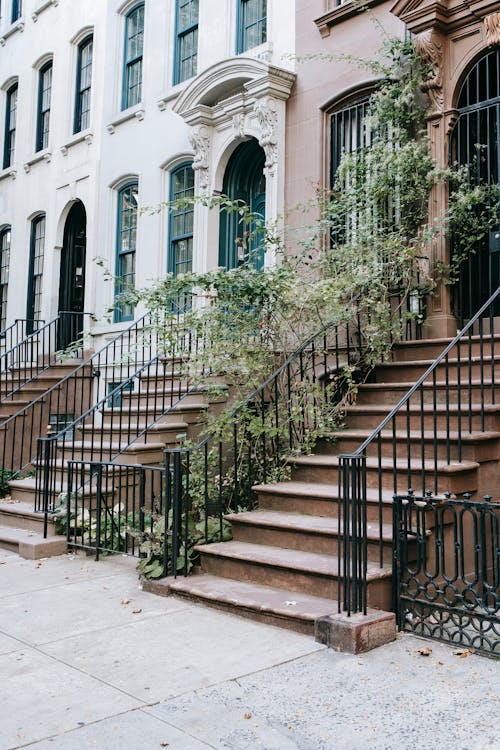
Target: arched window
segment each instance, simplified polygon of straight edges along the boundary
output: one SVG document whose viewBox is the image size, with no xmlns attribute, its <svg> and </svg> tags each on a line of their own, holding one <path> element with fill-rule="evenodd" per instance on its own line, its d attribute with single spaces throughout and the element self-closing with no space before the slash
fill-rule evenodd
<svg viewBox="0 0 500 750">
<path fill-rule="evenodd" d="M 92 77 L 93 51 L 93 36 L 88 36 L 78 46 L 76 78 L 75 101 L 74 126 L 73 131 L 76 134 L 88 128 L 90 124 L 91 91 Z"/>
<path fill-rule="evenodd" d="M 134 306 L 120 297 L 135 286 L 135 260 L 137 237 L 138 200 L 138 184 L 136 180 L 128 183 L 119 190 L 118 197 L 116 263 L 115 304 L 114 318 L 115 322 L 132 320 L 134 315 Z"/>
<path fill-rule="evenodd" d="M 173 207 L 170 215 L 169 238 L 168 270 L 176 276 L 182 273 L 188 273 L 192 270 L 193 240 L 193 205 L 182 205 L 182 200 L 194 196 L 194 173 L 191 163 L 184 163 L 172 171 L 170 177 L 170 198 L 171 202 L 180 204 Z"/>
<path fill-rule="evenodd" d="M 40 320 L 42 309 L 42 295 L 46 222 L 45 215 L 40 215 L 31 221 L 31 231 L 30 252 L 28 282 L 27 305 L 26 317 L 28 321 Z M 28 333 L 33 329 L 31 325 Z"/>
<path fill-rule="evenodd" d="M 13 164 L 14 160 L 15 142 L 17 122 L 18 85 L 14 83 L 8 90 L 6 94 L 6 110 L 5 121 L 4 144 L 4 149 L 3 168 L 8 168 Z"/>
<path fill-rule="evenodd" d="M 478 185 L 499 185 L 500 174 L 500 46 L 483 54 L 470 70 L 461 87 L 458 98 L 458 117 L 450 139 L 450 161 L 452 165 L 468 166 L 469 180 Z M 500 216 L 497 228 L 476 244 L 475 252 L 464 259 L 460 266 L 459 281 L 456 287 L 455 309 L 461 319 L 469 319 L 489 297 L 500 283 Z M 459 252 L 460 237 L 455 237 L 452 243 L 452 252 Z M 500 306 L 494 315 L 500 315 Z"/>
<path fill-rule="evenodd" d="M 238 0 L 237 29 L 237 53 L 240 53 L 264 43 L 267 38 L 267 0 Z"/>
<path fill-rule="evenodd" d="M 143 65 L 144 31 L 145 5 L 142 3 L 133 8 L 126 16 L 125 26 L 124 64 L 123 79 L 122 102 L 122 111 L 139 103 L 142 98 L 142 71 Z"/>
<path fill-rule="evenodd" d="M 198 34 L 199 0 L 176 0 L 176 31 L 175 46 L 174 69 L 174 85 L 195 76 L 197 72 Z"/>
<path fill-rule="evenodd" d="M 367 121 L 369 101 L 368 97 L 364 97 L 331 114 L 331 185 L 333 186 L 334 179 L 344 153 L 354 153 L 371 144 L 371 130 L 367 125 Z"/>
<path fill-rule="evenodd" d="M 40 69 L 39 74 L 38 102 L 37 117 L 36 151 L 42 150 L 48 147 L 49 138 L 50 116 L 51 101 L 52 81 L 53 64 L 50 60 Z"/>
<path fill-rule="evenodd" d="M 264 173 L 265 153 L 256 140 L 252 138 L 238 146 L 229 160 L 223 180 L 223 193 L 233 200 L 239 200 L 249 207 L 251 212 L 265 219 L 265 206 L 266 184 Z M 221 211 L 219 249 L 219 265 L 229 269 L 234 268 L 250 260 L 257 268 L 262 269 L 264 265 L 264 236 L 252 223 L 248 226 L 242 225 L 237 212 L 227 213 Z"/>
<path fill-rule="evenodd" d="M 4 227 L 0 232 L 0 331 L 5 329 L 7 316 L 7 305 L 8 289 L 9 275 L 10 255 L 11 231 L 11 227 Z"/>
</svg>

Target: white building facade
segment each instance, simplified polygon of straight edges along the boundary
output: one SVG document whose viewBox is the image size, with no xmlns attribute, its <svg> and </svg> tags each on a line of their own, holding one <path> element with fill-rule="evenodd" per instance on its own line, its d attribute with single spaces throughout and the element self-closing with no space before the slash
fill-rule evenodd
<svg viewBox="0 0 500 750">
<path fill-rule="evenodd" d="M 114 305 L 114 298 L 128 283 L 140 287 L 165 274 L 241 263 L 232 234 L 224 229 L 218 212 L 196 204 L 193 210 L 148 212 L 163 202 L 192 195 L 209 195 L 227 192 L 244 199 L 271 221 L 283 214 L 284 203 L 286 103 L 293 85 L 294 0 L 2 0 L 0 27 L 0 272 L 1 330 L 16 319 L 51 320 L 61 311 L 93 314 L 85 317 L 85 329 L 105 333 L 119 329 L 140 312 L 125 305 L 115 307 L 111 322 L 104 322 L 103 313 Z M 106 281 L 103 265 L 117 278 Z M 263 265 L 272 263 L 273 258 L 262 258 Z"/>
</svg>

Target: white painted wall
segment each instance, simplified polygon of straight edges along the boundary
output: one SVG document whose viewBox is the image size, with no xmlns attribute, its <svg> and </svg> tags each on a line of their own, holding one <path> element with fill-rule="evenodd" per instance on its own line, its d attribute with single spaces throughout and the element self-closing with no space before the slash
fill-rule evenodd
<svg viewBox="0 0 500 750">
<path fill-rule="evenodd" d="M 116 236 L 116 188 L 124 177 L 135 175 L 139 178 L 139 205 L 154 207 L 168 198 L 169 168 L 194 151 L 189 138 L 191 127 L 174 109 L 176 100 L 193 81 L 172 86 L 174 43 L 174 0 L 146 0 L 142 103 L 126 112 L 120 112 L 124 29 L 124 15 L 134 3 L 112 0 L 24 0 L 23 17 L 13 28 L 10 22 L 10 0 L 3 0 L 3 16 L 0 23 L 0 146 L 3 152 L 6 84 L 15 76 L 19 81 L 18 118 L 14 167 L 0 172 L 0 225 L 12 225 L 11 268 L 9 288 L 8 321 L 25 316 L 30 220 L 37 211 L 47 213 L 43 300 L 43 315 L 47 320 L 57 314 L 60 253 L 66 214 L 71 202 L 78 198 L 84 203 L 87 213 L 86 310 L 99 316 L 112 302 L 113 284 L 103 280 L 103 273 L 93 260 L 102 257 L 114 273 Z M 198 74 L 235 54 L 236 34 L 236 0 L 200 0 Z M 143 285 L 166 271 L 168 217 L 166 212 L 150 215 L 146 212 L 140 214 L 136 263 L 136 284 Z M 290 70 L 294 63 L 284 57 L 294 50 L 294 0 L 268 0 L 268 42 L 244 54 Z M 72 136 L 77 41 L 86 27 L 94 29 L 94 49 L 91 124 L 85 141 Z M 36 67 L 49 53 L 54 59 L 49 149 L 34 164 L 38 75 Z M 204 232 L 197 250 L 208 259 L 208 246 L 214 247 L 218 239 Z M 284 109 L 280 113 L 279 170 L 284 170 Z M 275 180 L 279 194 L 270 204 L 283 205 L 283 173 Z M 109 331 L 121 326 L 99 323 L 96 330 Z M 212 174 L 216 176 L 218 165 L 213 164 Z"/>
</svg>

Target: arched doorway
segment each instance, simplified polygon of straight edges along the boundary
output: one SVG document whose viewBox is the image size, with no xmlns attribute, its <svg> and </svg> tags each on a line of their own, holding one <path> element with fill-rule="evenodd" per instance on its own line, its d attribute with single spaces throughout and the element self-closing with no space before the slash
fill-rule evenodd
<svg viewBox="0 0 500 750">
<path fill-rule="evenodd" d="M 450 163 L 470 166 L 470 179 L 473 184 L 499 184 L 500 166 L 500 47 L 487 52 L 476 62 L 467 75 L 461 87 L 457 107 L 459 115 L 453 130 L 450 143 Z M 455 311 L 461 320 L 469 319 L 489 297 L 500 283 L 500 217 L 499 227 L 478 244 L 475 252 L 462 262 L 455 295 Z M 459 238 L 456 238 L 452 252 L 459 248 Z"/>
<path fill-rule="evenodd" d="M 237 147 L 229 161 L 224 175 L 223 186 L 223 193 L 233 200 L 240 200 L 250 207 L 251 212 L 265 218 L 265 200 L 266 188 L 264 171 L 265 154 L 262 148 L 255 139 L 251 138 Z M 219 265 L 228 269 L 235 268 L 248 260 L 260 270 L 264 265 L 264 233 L 255 230 L 255 225 L 245 226 L 237 212 L 228 213 L 222 210 L 220 220 Z"/>
<path fill-rule="evenodd" d="M 60 323 L 58 335 L 58 348 L 63 349 L 81 337 L 83 329 L 83 317 L 85 293 L 86 228 L 86 212 L 82 203 L 78 200 L 70 210 L 65 223 L 62 253 L 61 258 L 58 308 L 60 315 Z"/>
</svg>

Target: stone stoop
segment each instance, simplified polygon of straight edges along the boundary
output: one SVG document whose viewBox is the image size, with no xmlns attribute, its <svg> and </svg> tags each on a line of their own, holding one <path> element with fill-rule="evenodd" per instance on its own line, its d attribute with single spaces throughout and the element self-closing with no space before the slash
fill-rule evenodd
<svg viewBox="0 0 500 750">
<path fill-rule="evenodd" d="M 21 557 L 33 560 L 55 556 L 64 554 L 67 550 L 66 536 L 56 535 L 54 522 L 49 519 L 47 539 L 43 535 L 43 528 L 44 522 L 43 515 L 34 512 L 32 504 L 20 501 L 0 500 L 0 547 L 18 553 Z"/>
<path fill-rule="evenodd" d="M 291 480 L 254 486 L 258 499 L 258 510 L 227 515 L 233 530 L 233 541 L 199 545 L 200 566 L 195 575 L 144 582 L 144 589 L 163 595 L 172 594 L 255 619 L 315 635 L 317 640 L 331 647 L 355 653 L 370 649 L 394 639 L 396 634 L 395 615 L 389 612 L 392 606 L 392 519 L 393 471 L 392 434 L 382 433 L 380 462 L 376 454 L 367 460 L 368 540 L 367 614 L 349 617 L 338 608 L 339 543 L 338 490 L 339 454 L 355 451 L 447 344 L 448 340 L 411 342 L 396 348 L 394 360 L 375 369 L 375 383 L 360 384 L 356 403 L 346 409 L 346 429 L 319 443 L 314 454 L 290 457 Z M 478 367 L 474 350 L 469 373 L 475 380 L 471 400 L 467 405 L 453 398 L 457 384 L 446 378 L 442 367 L 438 371 L 435 396 L 432 391 L 432 382 L 426 383 L 423 407 L 406 411 L 397 425 L 396 440 L 398 486 L 404 487 L 408 472 L 406 425 L 410 422 L 410 441 L 419 445 L 413 469 L 421 469 L 418 459 L 423 455 L 428 459 L 429 471 L 434 478 L 433 458 L 437 458 L 438 492 L 479 493 L 483 490 L 481 476 L 491 477 L 492 467 L 498 467 L 500 430 L 500 410 L 494 403 L 488 406 L 485 428 L 478 423 L 480 401 L 496 388 L 483 389 L 478 379 Z M 459 426 L 465 431 L 471 423 L 471 434 L 462 436 L 462 461 L 448 463 L 446 430 L 450 430 L 449 443 L 456 446 Z M 455 403 L 451 416 L 446 424 L 445 406 Z M 468 367 L 464 366 L 461 382 L 463 388 Z M 432 431 L 435 423 L 439 432 L 435 442 Z M 378 488 L 384 488 L 381 503 Z M 432 521 L 426 533 L 432 534 Z"/>
</svg>

